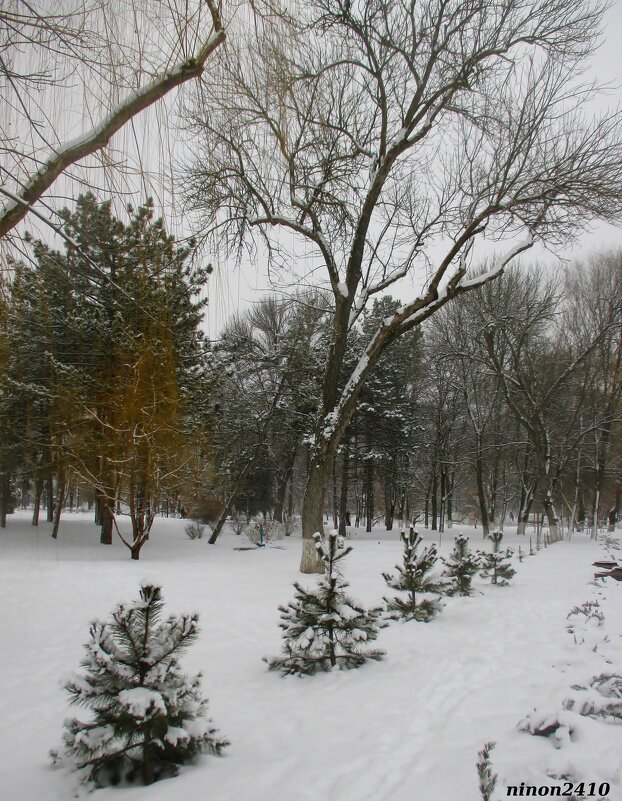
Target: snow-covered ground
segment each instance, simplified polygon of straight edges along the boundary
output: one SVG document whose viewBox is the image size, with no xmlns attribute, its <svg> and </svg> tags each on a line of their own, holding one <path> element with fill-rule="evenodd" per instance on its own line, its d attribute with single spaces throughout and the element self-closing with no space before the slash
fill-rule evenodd
<svg viewBox="0 0 622 801">
<path fill-rule="evenodd" d="M 571 689 L 604 672 L 622 672 L 622 584 L 609 579 L 592 584 L 594 560 L 608 556 L 601 545 L 580 534 L 525 558 L 510 586 L 497 588 L 476 577 L 474 597 L 448 599 L 441 615 L 430 623 L 394 623 L 382 631 L 377 643 L 388 655 L 357 670 L 298 678 L 269 673 L 261 657 L 280 653 L 277 606 L 291 599 L 301 550 L 298 537 L 286 538 L 262 549 L 238 550 L 242 539 L 226 531 L 215 547 L 184 536 L 184 521 L 159 519 L 137 563 L 120 542 L 108 547 L 98 545 L 98 531 L 86 515 L 66 514 L 57 543 L 50 538 L 48 523 L 32 529 L 27 515 L 15 514 L 0 535 L 0 796 L 8 801 L 64 801 L 80 791 L 74 774 L 49 768 L 48 751 L 60 744 L 63 719 L 71 713 L 61 684 L 63 675 L 78 668 L 91 619 L 106 619 L 116 602 L 137 598 L 139 583 L 144 577 L 161 584 L 169 612 L 199 611 L 201 638 L 181 659 L 188 672 L 201 670 L 213 721 L 232 742 L 222 758 L 204 757 L 177 777 L 151 786 L 97 790 L 97 800 L 220 801 L 478 801 L 477 753 L 486 741 L 494 741 L 493 769 L 500 774 L 494 800 L 507 798 L 507 785 L 563 786 L 563 779 L 611 784 L 607 799 L 622 801 L 622 725 L 580 714 L 595 691 Z M 353 535 L 353 552 L 343 563 L 353 596 L 368 605 L 377 605 L 389 592 L 381 576 L 401 559 L 399 531 Z M 442 552 L 447 554 L 457 533 L 469 534 L 472 547 L 482 547 L 481 532 L 458 525 L 443 535 Z M 578 614 L 566 619 L 572 608 L 597 599 L 604 622 Z M 534 736 L 516 727 L 522 721 L 531 726 L 561 724 L 551 737 Z M 506 530 L 507 545 L 529 542 Z M 566 698 L 576 699 L 572 710 L 562 709 Z M 423 531 L 425 541 L 438 541 L 438 535 Z"/>
</svg>

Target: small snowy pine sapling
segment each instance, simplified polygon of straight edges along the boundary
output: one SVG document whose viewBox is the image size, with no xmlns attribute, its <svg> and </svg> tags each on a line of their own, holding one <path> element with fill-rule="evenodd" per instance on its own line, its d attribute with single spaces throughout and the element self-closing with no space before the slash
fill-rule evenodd
<svg viewBox="0 0 622 801">
<path fill-rule="evenodd" d="M 492 801 L 494 792 L 499 775 L 493 772 L 490 754 L 496 743 L 488 742 L 484 744 L 482 751 L 478 752 L 479 759 L 476 764 L 479 780 L 479 787 L 482 798 L 482 801 Z"/>
<path fill-rule="evenodd" d="M 447 559 L 442 559 L 446 567 L 442 575 L 448 577 L 452 580 L 452 585 L 447 594 L 458 594 L 463 596 L 467 596 L 471 594 L 471 587 L 472 579 L 475 574 L 480 568 L 480 562 L 479 557 L 470 550 L 468 544 L 469 538 L 464 535 L 458 535 L 455 539 L 455 544 L 452 552 Z"/>
<path fill-rule="evenodd" d="M 69 678 L 65 685 L 73 703 L 91 711 L 91 720 L 65 720 L 64 755 L 74 767 L 83 773 L 84 779 L 100 786 L 139 779 L 147 786 L 160 778 L 177 774 L 177 767 L 201 752 L 218 754 L 229 742 L 219 736 L 206 715 L 207 701 L 200 694 L 200 674 L 190 678 L 180 670 L 177 655 L 195 641 L 198 633 L 198 615 L 186 614 L 160 621 L 163 605 L 160 587 L 144 583 L 140 590 L 140 600 L 114 608 L 111 622 L 94 622 L 90 628 L 90 641 L 84 645 L 86 655 L 81 664 L 85 672 Z M 58 761 L 61 757 L 53 751 L 52 758 Z"/>
<path fill-rule="evenodd" d="M 442 605 L 438 597 L 429 597 L 441 595 L 446 588 L 447 582 L 438 577 L 431 576 L 430 573 L 438 559 L 436 546 L 432 545 L 426 548 L 419 554 L 418 550 L 423 538 L 411 528 L 408 535 L 402 530 L 400 534 L 403 545 L 403 565 L 396 565 L 396 574 L 382 573 L 383 577 L 388 586 L 403 593 L 405 597 L 384 598 L 391 619 L 415 620 L 427 622 L 437 615 L 442 610 Z"/>
<path fill-rule="evenodd" d="M 285 607 L 279 607 L 283 632 L 283 655 L 275 658 L 264 658 L 270 670 L 279 670 L 285 675 L 308 675 L 337 668 L 345 669 L 356 668 L 369 659 L 379 660 L 385 655 L 384 651 L 369 648 L 369 643 L 376 639 L 380 626 L 378 622 L 380 609 L 366 610 L 355 603 L 345 592 L 348 585 L 341 574 L 338 563 L 351 552 L 352 547 L 344 547 L 343 538 L 338 536 L 336 531 L 331 531 L 327 537 L 317 532 L 314 536 L 316 549 L 324 565 L 324 573 L 314 590 L 306 590 L 298 583 L 293 583 L 296 591 L 294 600 Z"/>
<path fill-rule="evenodd" d="M 490 576 L 492 585 L 502 586 L 507 585 L 516 572 L 509 562 L 513 554 L 513 550 L 509 548 L 504 551 L 499 550 L 503 537 L 502 531 L 493 531 L 490 536 L 492 552 L 479 552 L 482 569 L 480 573 L 482 577 Z"/>
</svg>

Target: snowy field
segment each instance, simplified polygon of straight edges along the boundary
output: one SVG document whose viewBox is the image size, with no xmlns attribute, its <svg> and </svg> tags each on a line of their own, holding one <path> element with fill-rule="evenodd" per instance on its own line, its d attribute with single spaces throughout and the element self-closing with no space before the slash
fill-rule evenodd
<svg viewBox="0 0 622 801">
<path fill-rule="evenodd" d="M 604 697 L 593 690 L 572 689 L 603 673 L 622 673 L 622 584 L 609 579 L 594 583 L 592 561 L 614 554 L 582 534 L 525 558 L 510 587 L 495 587 L 476 577 L 473 598 L 449 598 L 441 615 L 430 623 L 393 623 L 381 632 L 376 644 L 388 652 L 384 660 L 355 670 L 298 678 L 269 673 L 260 659 L 280 652 L 277 606 L 291 599 L 300 555 L 300 539 L 289 537 L 263 549 L 239 550 L 241 538 L 225 531 L 216 546 L 186 538 L 183 520 L 158 520 L 138 562 L 132 562 L 124 545 L 101 546 L 90 516 L 65 515 L 58 543 L 50 539 L 48 523 L 34 530 L 18 512 L 0 534 L 0 638 L 0 797 L 9 801 L 64 801 L 84 791 L 70 772 L 50 769 L 48 751 L 60 745 L 63 719 L 82 710 L 70 710 L 61 683 L 65 674 L 78 668 L 91 619 L 106 619 L 116 602 L 137 598 L 139 583 L 144 577 L 161 584 L 168 612 L 199 611 L 201 624 L 200 640 L 181 658 L 187 672 L 201 671 L 213 721 L 232 742 L 223 757 L 203 757 L 175 778 L 149 786 L 96 790 L 97 801 L 205 801 L 478 801 L 477 753 L 486 741 L 496 741 L 492 764 L 499 777 L 494 800 L 507 798 L 507 785 L 566 786 L 563 779 L 594 784 L 610 783 L 607 799 L 622 801 L 622 725 L 588 713 Z M 401 560 L 399 532 L 352 535 L 353 552 L 343 563 L 353 596 L 367 605 L 377 605 L 389 591 L 380 575 Z M 442 552 L 447 554 L 457 533 L 469 534 L 472 547 L 482 548 L 481 531 L 458 525 L 443 535 Z M 605 621 L 579 614 L 567 619 L 571 608 L 596 599 Z M 516 726 L 525 719 L 530 727 L 556 729 L 549 737 L 531 735 Z M 504 543 L 528 550 L 528 541 L 507 530 Z M 425 542 L 438 542 L 438 535 L 423 531 Z M 569 697 L 575 700 L 571 709 L 562 708 Z"/>
</svg>

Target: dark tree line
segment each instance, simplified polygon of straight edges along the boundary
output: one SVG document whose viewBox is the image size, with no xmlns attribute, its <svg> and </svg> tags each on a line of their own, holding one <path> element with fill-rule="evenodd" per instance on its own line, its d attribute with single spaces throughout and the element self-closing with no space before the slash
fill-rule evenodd
<svg viewBox="0 0 622 801">
<path fill-rule="evenodd" d="M 535 269 L 513 269 L 495 282 L 447 306 L 428 325 L 390 346 L 369 376 L 333 463 L 324 511 L 326 522 L 346 533 L 346 521 L 369 528 L 380 521 L 389 529 L 412 520 L 441 531 L 457 519 L 480 523 L 485 537 L 492 528 L 514 521 L 523 534 L 528 520 L 545 517 L 552 541 L 560 537 L 560 517 L 569 520 L 571 528 L 595 528 L 606 516 L 614 526 L 619 509 L 622 454 L 616 444 L 622 418 L 622 256 L 608 253 L 571 269 L 565 282 Z M 230 323 L 217 350 L 222 380 L 219 392 L 218 477 L 226 485 L 244 473 L 234 505 L 252 514 L 262 512 L 281 520 L 285 511 L 299 511 L 313 444 L 313 422 L 319 400 L 321 360 L 331 313 L 317 300 L 298 298 L 295 304 L 269 299 Z M 377 300 L 350 334 L 349 351 L 355 361 L 368 331 L 399 304 L 387 297 Z M 278 324 L 280 329 L 267 346 L 266 331 Z M 301 335 L 300 316 L 311 322 Z M 269 406 L 276 392 L 281 393 L 274 409 Z"/>
</svg>

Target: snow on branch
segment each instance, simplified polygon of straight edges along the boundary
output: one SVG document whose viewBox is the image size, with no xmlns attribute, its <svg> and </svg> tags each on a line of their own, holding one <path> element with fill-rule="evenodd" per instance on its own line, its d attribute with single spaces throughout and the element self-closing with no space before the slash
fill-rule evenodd
<svg viewBox="0 0 622 801">
<path fill-rule="evenodd" d="M 190 80 L 202 76 L 208 56 L 225 40 L 225 32 L 215 0 L 206 0 L 211 14 L 213 30 L 211 35 L 200 48 L 195 55 L 177 64 L 125 98 L 97 125 L 85 133 L 54 150 L 36 173 L 26 182 L 21 191 L 0 210 L 0 238 L 9 233 L 26 215 L 32 206 L 64 171 L 73 164 L 105 147 L 109 141 L 127 122 L 175 88 Z"/>
<path fill-rule="evenodd" d="M 466 291 L 478 287 L 500 276 L 507 264 L 519 254 L 532 247 L 534 240 L 533 236 L 530 232 L 529 235 L 506 253 L 491 269 L 468 280 L 461 280 L 458 285 L 459 290 Z"/>
<path fill-rule="evenodd" d="M 533 236 L 530 232 L 525 239 L 512 248 L 489 270 L 466 281 L 463 280 L 467 267 L 467 258 L 472 246 L 472 240 L 466 243 L 460 257 L 459 264 L 454 273 L 441 288 L 435 280 L 424 293 L 411 302 L 399 308 L 392 316 L 385 318 L 370 341 L 347 382 L 333 410 L 325 416 L 322 437 L 326 442 L 341 434 L 346 425 L 355 406 L 360 389 L 369 373 L 386 347 L 398 337 L 420 324 L 452 298 L 481 286 L 499 276 L 510 261 L 533 245 Z"/>
</svg>

